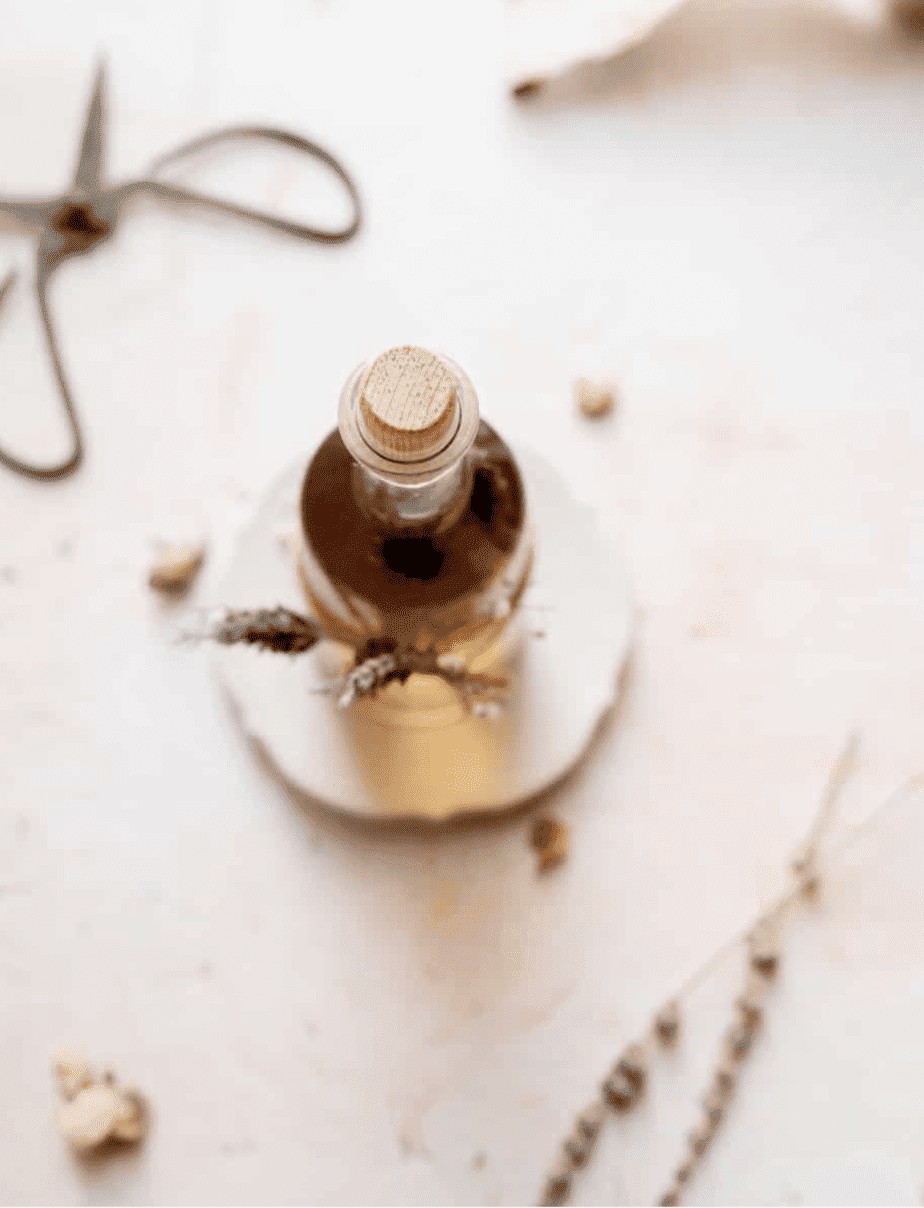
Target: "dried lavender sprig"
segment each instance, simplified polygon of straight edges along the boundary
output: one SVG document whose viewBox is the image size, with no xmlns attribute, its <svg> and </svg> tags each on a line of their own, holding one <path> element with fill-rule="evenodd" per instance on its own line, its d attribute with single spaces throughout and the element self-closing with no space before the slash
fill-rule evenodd
<svg viewBox="0 0 924 1208">
<path fill-rule="evenodd" d="M 337 704 L 340 709 L 347 709 L 359 698 L 375 694 L 379 689 L 396 677 L 397 663 L 395 655 L 391 653 L 383 653 L 365 658 L 360 662 L 344 677 L 342 689 L 338 697 Z"/>
<path fill-rule="evenodd" d="M 442 679 L 456 691 L 468 711 L 477 717 L 494 718 L 501 712 L 507 681 L 502 678 L 471 674 L 456 655 L 440 654 L 433 649 L 393 648 L 378 639 L 369 639 L 355 651 L 355 666 L 348 674 L 326 685 L 322 691 L 337 694 L 339 708 L 348 708 L 360 698 L 373 695 L 392 681 L 404 682 L 413 674 L 431 675 Z M 327 637 L 317 621 L 282 606 L 269 609 L 219 609 L 201 616 L 198 625 L 188 627 L 182 636 L 192 640 L 207 640 L 226 645 L 248 644 L 279 653 L 298 654 L 308 651 Z"/>
<path fill-rule="evenodd" d="M 261 649 L 286 654 L 300 654 L 310 650 L 325 637 L 316 620 L 281 606 L 273 608 L 243 609 L 221 608 L 204 615 L 198 628 L 188 628 L 183 636 L 193 640 L 206 640 L 225 645 L 246 644 L 256 646 Z"/>
<path fill-rule="evenodd" d="M 462 660 L 452 655 L 439 655 L 433 650 L 420 651 L 410 648 L 382 650 L 379 641 L 372 641 L 357 653 L 357 663 L 349 673 L 329 686 L 329 690 L 337 692 L 339 708 L 348 708 L 362 697 L 373 696 L 390 682 L 404 682 L 413 674 L 431 675 L 442 679 L 457 691 L 464 705 L 476 716 L 493 717 L 503 707 L 497 697 L 507 687 L 507 681 L 501 678 L 474 675 L 468 672 Z"/>
<path fill-rule="evenodd" d="M 647 1054 L 653 1046 L 668 1047 L 675 1043 L 681 1024 L 680 1001 L 708 976 L 729 952 L 743 943 L 749 947 L 749 969 L 758 976 L 758 983 L 765 989 L 777 968 L 780 956 L 775 933 L 787 910 L 801 897 L 813 893 L 818 881 L 818 860 L 821 843 L 832 822 L 838 796 L 853 767 L 859 738 L 852 733 L 830 772 L 817 814 L 793 866 L 795 883 L 751 925 L 710 956 L 656 1012 L 646 1035 L 626 1048 L 603 1084 L 603 1098 L 616 1112 L 625 1113 L 638 1105 L 647 1079 Z M 750 1051 L 762 1019 L 762 1003 L 754 1001 L 754 989 L 750 983 L 736 1004 L 739 1016 L 726 1036 L 724 1060 L 720 1063 L 706 1097 L 704 1116 L 688 1137 L 688 1151 L 658 1203 L 676 1205 L 724 1117 L 726 1104 L 736 1083 L 738 1068 Z M 540 1194 L 539 1204 L 563 1204 L 568 1198 L 576 1168 L 585 1164 L 590 1152 L 584 1149 L 580 1161 L 575 1160 L 576 1150 L 569 1136 Z"/>
</svg>

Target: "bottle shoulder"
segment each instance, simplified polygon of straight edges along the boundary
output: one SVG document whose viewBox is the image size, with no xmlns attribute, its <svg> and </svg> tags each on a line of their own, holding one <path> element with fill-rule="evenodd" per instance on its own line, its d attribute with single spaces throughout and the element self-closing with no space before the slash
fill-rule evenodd
<svg viewBox="0 0 924 1208">
<path fill-rule="evenodd" d="M 306 469 L 301 498 L 301 523 L 306 555 L 305 579 L 314 597 L 336 597 L 371 620 L 379 633 L 393 631 L 405 640 L 423 628 L 438 635 L 472 620 L 479 598 L 504 572 L 512 558 L 521 558 L 527 520 L 525 491 L 520 473 L 509 447 L 490 425 L 482 421 L 473 445 L 466 455 L 461 497 L 452 507 L 416 524 L 385 518 L 371 507 L 359 477 L 362 473 L 336 430 L 323 441 Z"/>
</svg>

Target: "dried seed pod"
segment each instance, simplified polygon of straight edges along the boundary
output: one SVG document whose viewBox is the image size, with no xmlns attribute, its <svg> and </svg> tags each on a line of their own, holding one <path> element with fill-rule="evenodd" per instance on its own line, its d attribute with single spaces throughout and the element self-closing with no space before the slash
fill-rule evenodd
<svg viewBox="0 0 924 1208">
<path fill-rule="evenodd" d="M 666 1046 L 672 1046 L 676 1041 L 679 1033 L 681 1018 L 679 1005 L 674 999 L 663 1006 L 654 1018 L 654 1030 L 659 1041 Z"/>
<path fill-rule="evenodd" d="M 569 833 L 565 824 L 551 817 L 542 817 L 535 821 L 531 830 L 530 843 L 537 854 L 539 871 L 546 872 L 562 863 L 567 857 Z"/>
<path fill-rule="evenodd" d="M 595 381 L 581 376 L 576 382 L 574 388 L 574 395 L 576 404 L 581 413 L 588 418 L 597 419 L 607 415 L 613 410 L 615 403 L 615 394 L 612 384 L 604 381 Z"/>
<path fill-rule="evenodd" d="M 677 1169 L 674 1174 L 674 1183 L 682 1188 L 689 1182 L 693 1172 L 693 1166 L 691 1162 L 685 1160 Z"/>
<path fill-rule="evenodd" d="M 751 936 L 749 941 L 751 967 L 766 977 L 774 977 L 778 970 L 780 958 L 780 950 L 778 940 L 775 934 L 767 927 L 759 927 Z"/>
<path fill-rule="evenodd" d="M 735 1066 L 727 1061 L 723 1061 L 719 1065 L 715 1073 L 713 1085 L 715 1090 L 726 1100 L 730 1097 L 735 1088 L 737 1081 L 737 1071 Z"/>
<path fill-rule="evenodd" d="M 698 1158 L 704 1154 L 714 1136 L 714 1128 L 705 1118 L 695 1126 L 688 1135 L 688 1143 L 690 1151 Z"/>
<path fill-rule="evenodd" d="M 667 1188 L 658 1201 L 658 1204 L 664 1208 L 672 1208 L 680 1203 L 680 1189 L 677 1185 L 673 1184 Z"/>
<path fill-rule="evenodd" d="M 631 1080 L 619 1069 L 615 1068 L 603 1083 L 602 1088 L 604 1099 L 611 1108 L 621 1112 L 629 1110 L 635 1103 L 639 1097 L 639 1085 Z"/>
<path fill-rule="evenodd" d="M 745 993 L 736 1000 L 736 1008 L 739 1013 L 742 1024 L 753 1033 L 760 1029 L 763 1019 L 763 1006 L 751 994 Z"/>
<path fill-rule="evenodd" d="M 706 1095 L 703 1101 L 704 1114 L 710 1125 L 714 1129 L 720 1124 L 724 1116 L 726 1099 L 714 1086 Z"/>
<path fill-rule="evenodd" d="M 518 100 L 524 100 L 535 97 L 543 90 L 545 83 L 543 79 L 537 77 L 523 80 L 517 83 L 511 87 L 511 95 Z"/>
<path fill-rule="evenodd" d="M 605 1109 L 602 1101 L 596 1100 L 587 1106 L 577 1119 L 577 1127 L 586 1138 L 591 1141 L 596 1139 L 602 1127 L 605 1117 Z"/>
<path fill-rule="evenodd" d="M 740 1061 L 748 1054 L 752 1046 L 755 1032 L 743 1023 L 735 1023 L 728 1031 L 726 1035 L 726 1050 L 732 1058 Z"/>
<path fill-rule="evenodd" d="M 151 588 L 164 593 L 177 595 L 186 592 L 191 586 L 204 562 L 205 548 L 201 545 L 162 546 L 149 573 L 148 583 Z"/>
<path fill-rule="evenodd" d="M 620 1072 L 639 1090 L 644 1084 L 648 1074 L 648 1059 L 643 1046 L 637 1042 L 627 1047 L 616 1063 L 616 1069 Z"/>
<path fill-rule="evenodd" d="M 820 877 L 814 852 L 808 849 L 804 849 L 793 859 L 791 867 L 803 895 L 807 898 L 813 898 L 817 896 L 820 888 Z"/>
<path fill-rule="evenodd" d="M 80 1090 L 92 1083 L 91 1067 L 83 1055 L 71 1048 L 62 1048 L 55 1053 L 52 1059 L 52 1067 L 60 1093 L 65 1100 L 72 1100 Z"/>
<path fill-rule="evenodd" d="M 74 1149 L 80 1152 L 88 1152 L 103 1143 L 112 1133 L 121 1115 L 122 1106 L 118 1092 L 109 1085 L 99 1083 L 82 1088 L 74 1098 L 59 1109 L 58 1120 L 62 1132 Z"/>
<path fill-rule="evenodd" d="M 590 1153 L 591 1144 L 588 1138 L 576 1127 L 563 1143 L 563 1153 L 566 1160 L 574 1167 L 579 1167 L 584 1165 Z"/>
<path fill-rule="evenodd" d="M 552 1206 L 563 1204 L 569 1195 L 572 1182 L 572 1171 L 570 1165 L 560 1161 L 553 1170 L 549 1176 L 543 1188 L 539 1204 Z"/>
</svg>

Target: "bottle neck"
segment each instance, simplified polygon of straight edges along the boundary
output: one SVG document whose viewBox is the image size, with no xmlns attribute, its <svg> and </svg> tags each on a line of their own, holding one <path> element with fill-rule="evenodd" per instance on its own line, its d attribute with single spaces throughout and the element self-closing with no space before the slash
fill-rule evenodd
<svg viewBox="0 0 924 1208">
<path fill-rule="evenodd" d="M 381 524 L 394 531 L 410 531 L 424 529 L 431 532 L 445 528 L 457 518 L 466 505 L 470 492 L 472 473 L 469 458 L 464 456 L 421 481 L 413 481 L 355 462 L 353 479 L 354 489 L 361 506 Z"/>
</svg>

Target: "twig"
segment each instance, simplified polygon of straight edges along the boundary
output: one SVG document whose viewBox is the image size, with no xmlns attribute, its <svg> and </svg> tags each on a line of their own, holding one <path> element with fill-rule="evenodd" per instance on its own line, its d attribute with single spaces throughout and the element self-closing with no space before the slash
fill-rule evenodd
<svg viewBox="0 0 924 1208">
<path fill-rule="evenodd" d="M 814 871 L 821 841 L 833 823 L 840 794 L 854 768 L 860 740 L 859 732 L 852 732 L 847 738 L 829 773 L 815 817 L 793 861 L 797 882 L 789 887 L 748 925 L 725 942 L 699 967 L 690 974 L 674 995 L 674 1000 L 687 996 L 707 979 L 730 953 L 745 942 L 755 929 L 775 921 L 778 915 L 799 898 L 806 890 L 806 874 L 800 870 L 800 862 Z"/>
</svg>

